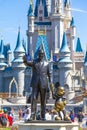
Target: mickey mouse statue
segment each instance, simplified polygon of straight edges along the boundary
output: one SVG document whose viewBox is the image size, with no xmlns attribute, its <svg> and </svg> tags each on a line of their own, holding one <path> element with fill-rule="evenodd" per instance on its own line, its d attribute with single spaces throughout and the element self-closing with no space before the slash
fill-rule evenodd
<svg viewBox="0 0 87 130">
<path fill-rule="evenodd" d="M 70 121 L 70 117 L 66 114 L 65 108 L 66 102 L 66 98 L 64 97 L 65 91 L 63 86 L 62 88 L 58 82 L 55 84 L 55 88 L 53 92 L 53 99 L 55 99 L 55 105 L 54 109 L 58 114 L 58 116 L 56 116 L 55 120 L 61 120 Z"/>
</svg>

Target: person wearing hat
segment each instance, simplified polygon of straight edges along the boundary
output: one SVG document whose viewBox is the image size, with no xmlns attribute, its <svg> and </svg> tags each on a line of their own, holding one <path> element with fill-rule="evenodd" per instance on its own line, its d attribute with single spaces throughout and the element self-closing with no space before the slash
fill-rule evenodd
<svg viewBox="0 0 87 130">
<path fill-rule="evenodd" d="M 46 95 L 48 87 L 48 78 L 49 80 L 50 86 L 52 86 L 53 85 L 51 79 L 52 79 L 51 76 L 49 64 L 45 59 L 44 57 L 45 55 L 44 51 L 42 46 L 40 46 L 38 53 L 38 58 L 32 61 L 27 61 L 27 60 L 26 56 L 23 57 L 24 63 L 27 66 L 31 66 L 32 68 L 32 74 L 31 85 L 32 89 L 31 100 L 31 119 L 34 120 L 35 120 L 37 105 L 38 94 L 40 93 L 41 110 L 41 120 L 45 120 L 45 116 L 46 102 Z"/>
</svg>

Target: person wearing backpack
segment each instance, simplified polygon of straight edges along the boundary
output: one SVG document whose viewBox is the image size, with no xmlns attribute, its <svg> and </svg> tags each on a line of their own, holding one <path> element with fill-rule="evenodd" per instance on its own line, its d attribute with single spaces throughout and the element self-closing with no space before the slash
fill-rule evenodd
<svg viewBox="0 0 87 130">
<path fill-rule="evenodd" d="M 0 118 L 0 121 L 1 125 L 6 127 L 7 125 L 7 120 L 4 116 L 3 114 Z"/>
<path fill-rule="evenodd" d="M 7 127 L 8 125 L 8 121 L 7 110 L 3 110 L 2 114 L 1 112 L 0 115 L 0 123 L 2 127 Z"/>
</svg>

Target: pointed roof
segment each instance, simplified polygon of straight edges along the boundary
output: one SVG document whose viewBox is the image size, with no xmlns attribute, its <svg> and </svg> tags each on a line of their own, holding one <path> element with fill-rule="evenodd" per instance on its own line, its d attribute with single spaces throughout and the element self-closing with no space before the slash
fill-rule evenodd
<svg viewBox="0 0 87 130">
<path fill-rule="evenodd" d="M 30 0 L 30 4 L 28 14 L 28 16 L 34 16 L 33 6 L 33 2 L 34 1 Z"/>
<path fill-rule="evenodd" d="M 24 49 L 26 53 L 26 46 L 27 48 L 26 43 L 26 42 L 23 38 L 22 43 L 22 44 L 24 48 Z"/>
<path fill-rule="evenodd" d="M 46 0 L 36 0 L 35 11 L 34 13 L 36 18 L 38 15 L 38 7 L 40 4 L 41 1 L 42 3 L 42 4 L 44 7 L 44 17 L 48 17 L 48 12 L 46 2 Z"/>
<path fill-rule="evenodd" d="M 86 65 L 87 67 L 87 49 L 86 51 L 85 58 L 84 65 Z"/>
<path fill-rule="evenodd" d="M 17 40 L 16 47 L 14 51 L 15 52 L 25 52 L 22 42 L 20 40 L 20 28 L 19 28 Z"/>
<path fill-rule="evenodd" d="M 0 67 L 4 66 L 4 67 L 8 65 L 4 62 L 5 55 L 4 57 L 4 47 L 3 40 L 1 40 L 0 47 Z"/>
<path fill-rule="evenodd" d="M 86 47 L 86 51 L 85 56 L 84 65 L 87 66 L 87 45 Z"/>
<path fill-rule="evenodd" d="M 38 54 L 40 46 L 44 46 L 43 47 L 45 54 L 46 59 L 49 60 L 50 59 L 50 55 L 47 41 L 46 36 L 45 34 L 40 34 L 39 36 L 38 34 L 37 44 L 36 42 L 36 47 L 34 57 L 35 58 L 39 57 L 38 56 Z"/>
<path fill-rule="evenodd" d="M 74 18 L 73 16 L 70 24 L 71 27 L 75 26 L 74 19 Z"/>
<path fill-rule="evenodd" d="M 76 51 L 77 52 L 83 52 L 81 45 L 80 38 L 78 36 L 77 40 Z"/>
<path fill-rule="evenodd" d="M 65 0 L 64 4 L 65 8 L 67 5 L 70 5 L 70 0 Z"/>
<path fill-rule="evenodd" d="M 5 45 L 4 46 L 4 55 L 7 60 L 7 55 L 8 53 L 12 53 L 10 45 L 10 43 L 9 43 Z"/>
<path fill-rule="evenodd" d="M 0 48 L 0 58 L 4 58 L 4 53 L 3 55 L 4 49 L 3 39 L 2 41 L 1 39 Z"/>
<path fill-rule="evenodd" d="M 67 44 L 67 42 L 66 33 L 64 31 L 63 35 L 62 46 L 61 44 L 60 52 L 70 52 L 69 48 Z"/>
</svg>

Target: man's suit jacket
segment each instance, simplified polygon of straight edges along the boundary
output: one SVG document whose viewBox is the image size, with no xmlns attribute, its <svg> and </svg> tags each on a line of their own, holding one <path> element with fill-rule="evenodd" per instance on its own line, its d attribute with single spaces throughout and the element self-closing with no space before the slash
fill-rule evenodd
<svg viewBox="0 0 87 130">
<path fill-rule="evenodd" d="M 48 62 L 47 62 L 44 60 L 43 59 L 41 63 L 39 59 L 37 59 L 33 61 L 31 65 L 31 62 L 30 65 L 28 61 L 28 66 L 29 64 L 32 68 L 32 74 L 31 85 L 30 83 L 31 87 L 35 87 L 34 88 L 38 86 L 38 84 L 39 84 L 41 88 L 47 88 L 48 86 L 48 79 L 50 83 L 51 81 L 51 77 L 50 68 Z"/>
</svg>

